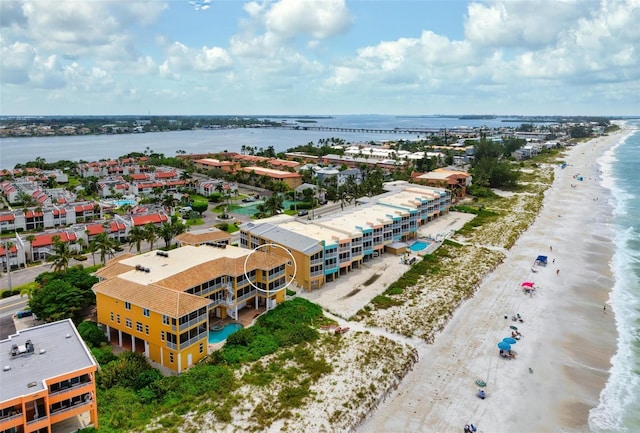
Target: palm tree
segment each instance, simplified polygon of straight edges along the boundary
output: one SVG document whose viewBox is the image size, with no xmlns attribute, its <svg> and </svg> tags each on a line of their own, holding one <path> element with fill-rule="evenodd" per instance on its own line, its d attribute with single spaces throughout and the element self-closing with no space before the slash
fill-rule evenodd
<svg viewBox="0 0 640 433">
<path fill-rule="evenodd" d="M 95 251 L 100 252 L 100 258 L 103 264 L 105 264 L 107 259 L 114 256 L 115 248 L 115 242 L 105 233 L 101 233 L 97 235 L 92 243 L 93 243 Z"/>
<path fill-rule="evenodd" d="M 54 272 L 59 273 L 68 270 L 69 261 L 73 258 L 73 253 L 70 249 L 68 243 L 58 241 L 54 243 L 52 253 L 53 262 L 51 266 Z"/>
<path fill-rule="evenodd" d="M 129 232 L 129 237 L 130 251 L 135 244 L 138 254 L 141 250 L 141 243 L 145 240 L 146 236 L 144 230 L 138 226 L 134 226 Z"/>
<path fill-rule="evenodd" d="M 95 256 L 95 252 L 97 251 L 96 245 L 94 242 L 90 242 L 87 247 L 87 251 L 92 254 L 92 259 L 94 267 L 96 264 Z"/>
<path fill-rule="evenodd" d="M 174 197 L 173 194 L 166 194 L 162 196 L 162 200 L 161 202 L 164 207 L 168 210 L 169 214 L 171 214 L 172 210 L 175 205 L 177 201 Z"/>
<path fill-rule="evenodd" d="M 274 193 L 271 197 L 265 200 L 264 204 L 265 210 L 269 212 L 272 216 L 277 214 L 284 209 L 283 201 L 282 197 Z"/>
<path fill-rule="evenodd" d="M 157 227 L 150 223 L 149 223 L 145 225 L 143 230 L 145 235 L 145 239 L 150 245 L 150 250 L 153 250 L 154 243 L 158 238 L 158 231 Z"/>
<path fill-rule="evenodd" d="M 171 241 L 174 235 L 172 224 L 170 223 L 164 222 L 161 226 L 158 231 L 158 235 L 164 240 L 166 247 L 166 249 L 169 249 Z"/>
</svg>

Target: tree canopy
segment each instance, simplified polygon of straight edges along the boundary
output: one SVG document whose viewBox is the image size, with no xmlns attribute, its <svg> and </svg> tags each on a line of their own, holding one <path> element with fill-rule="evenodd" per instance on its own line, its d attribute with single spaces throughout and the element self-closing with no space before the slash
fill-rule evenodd
<svg viewBox="0 0 640 433">
<path fill-rule="evenodd" d="M 95 303 L 95 295 L 91 289 L 93 285 L 98 282 L 98 278 L 89 274 L 89 272 L 79 267 L 73 267 L 64 272 L 46 272 L 35 278 L 39 286 L 33 290 L 29 303 L 30 310 L 39 318 L 47 322 L 51 322 L 71 318 L 76 324 L 81 318 L 81 310 Z"/>
<path fill-rule="evenodd" d="M 508 139 L 508 145 L 490 140 L 482 139 L 475 145 L 474 154 L 474 160 L 472 164 L 472 173 L 475 185 L 494 188 L 509 187 L 515 186 L 520 174 L 516 167 L 504 158 L 509 156 L 512 150 L 520 142 Z"/>
</svg>

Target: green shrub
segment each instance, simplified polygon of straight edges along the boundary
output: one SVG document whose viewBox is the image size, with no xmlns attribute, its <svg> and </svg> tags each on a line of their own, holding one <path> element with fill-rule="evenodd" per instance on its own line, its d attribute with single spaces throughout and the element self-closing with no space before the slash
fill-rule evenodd
<svg viewBox="0 0 640 433">
<path fill-rule="evenodd" d="M 216 224 L 215 227 L 223 231 L 227 231 L 229 228 L 229 223 L 225 222 L 223 222 Z"/>
<path fill-rule="evenodd" d="M 389 308 L 396 305 L 399 305 L 400 303 L 389 297 L 384 295 L 376 295 L 371 301 L 371 303 L 380 309 L 384 309 Z"/>
<path fill-rule="evenodd" d="M 97 324 L 97 323 L 91 321 L 85 320 L 79 324 L 77 328 L 78 332 L 84 341 L 91 347 L 100 347 L 104 342 L 105 344 L 107 340 L 103 332 Z"/>
<path fill-rule="evenodd" d="M 19 295 L 21 290 L 15 289 L 11 290 L 3 290 L 1 293 L 0 297 L 3 299 L 16 295 Z"/>
</svg>

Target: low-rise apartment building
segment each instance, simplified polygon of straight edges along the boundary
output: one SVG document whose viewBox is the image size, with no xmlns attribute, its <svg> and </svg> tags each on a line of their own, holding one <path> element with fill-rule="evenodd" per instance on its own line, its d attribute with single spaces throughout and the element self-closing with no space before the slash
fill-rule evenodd
<svg viewBox="0 0 640 433">
<path fill-rule="evenodd" d="M 0 360 L 2 367 L 0 374 L 0 432 L 73 432 L 88 426 L 98 427 L 95 375 L 97 364 L 70 319 L 21 330 L 0 342 Z"/>
<path fill-rule="evenodd" d="M 278 245 L 295 257 L 296 267 L 287 266 L 287 275 L 295 275 L 296 284 L 306 290 L 314 290 L 371 260 L 386 252 L 396 254 L 403 251 L 406 242 L 416 238 L 419 227 L 448 212 L 451 205 L 451 193 L 444 189 L 426 187 L 400 182 L 386 185 L 388 192 L 356 208 L 351 212 L 334 215 L 311 221 L 305 221 L 289 216 L 280 216 L 264 221 L 249 222 L 240 226 L 240 247 L 252 249 L 257 246 L 270 243 Z"/>
</svg>

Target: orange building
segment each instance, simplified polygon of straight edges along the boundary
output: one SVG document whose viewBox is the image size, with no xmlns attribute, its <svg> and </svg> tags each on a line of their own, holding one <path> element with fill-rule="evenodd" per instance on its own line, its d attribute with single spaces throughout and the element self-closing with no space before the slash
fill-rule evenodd
<svg viewBox="0 0 640 433">
<path fill-rule="evenodd" d="M 95 375 L 97 364 L 70 319 L 22 330 L 0 342 L 0 357 L 2 368 L 0 375 L 0 432 L 73 432 L 89 426 L 98 427 Z"/>
<path fill-rule="evenodd" d="M 290 189 L 294 189 L 302 184 L 302 176 L 298 173 L 294 173 L 255 166 L 251 166 L 242 168 L 242 170 L 248 173 L 254 173 L 255 175 L 268 177 L 275 181 L 281 181 L 285 183 Z"/>
</svg>

